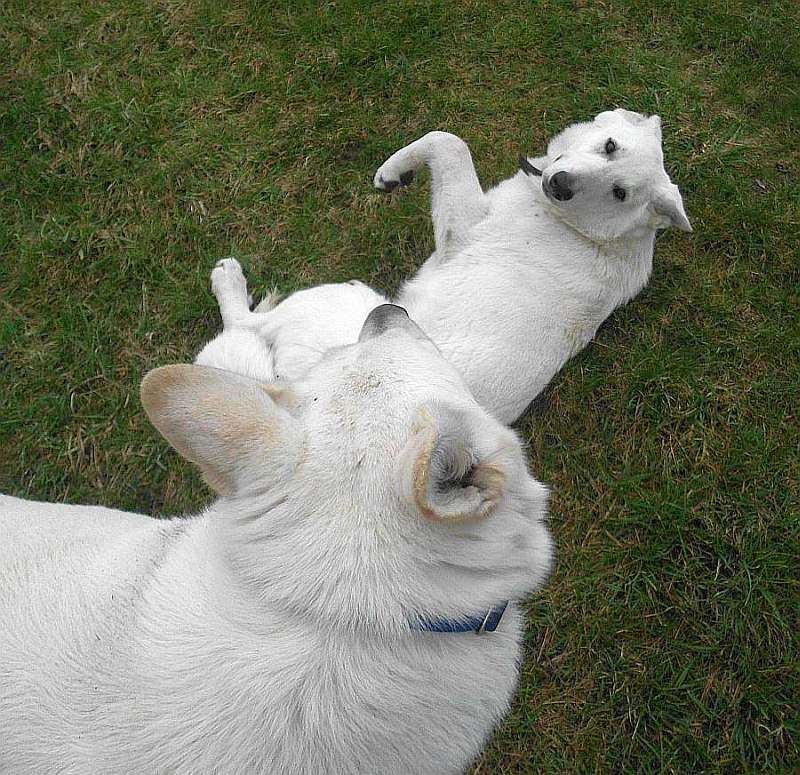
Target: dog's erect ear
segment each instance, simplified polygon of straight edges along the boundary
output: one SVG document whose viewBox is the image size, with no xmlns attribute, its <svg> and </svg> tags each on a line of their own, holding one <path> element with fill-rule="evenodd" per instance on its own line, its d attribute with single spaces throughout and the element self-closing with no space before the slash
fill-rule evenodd
<svg viewBox="0 0 800 775">
<path fill-rule="evenodd" d="M 141 400 L 147 414 L 154 426 L 181 455 L 199 466 L 208 484 L 221 495 L 230 495 L 244 492 L 284 475 L 295 459 L 301 446 L 300 431 L 295 420 L 275 403 L 270 394 L 272 387 L 229 372 L 207 366 L 173 365 L 155 369 L 146 375 L 141 386 Z"/>
<path fill-rule="evenodd" d="M 660 143 L 662 138 L 661 121 L 660 116 L 656 115 L 651 115 L 647 120 L 653 131 L 656 135 Z"/>
<path fill-rule="evenodd" d="M 692 232 L 692 227 L 685 212 L 681 195 L 677 186 L 671 183 L 666 183 L 657 190 L 652 199 L 650 205 L 654 221 L 653 225 L 657 228 L 664 228 L 672 226 L 687 232 Z"/>
<path fill-rule="evenodd" d="M 488 516 L 496 507 L 503 496 L 506 480 L 505 468 L 501 460 L 502 450 L 491 456 L 481 455 L 474 442 L 468 413 L 463 410 L 435 405 L 421 408 L 415 420 L 411 436 L 399 459 L 399 473 L 403 495 L 425 518 L 453 522 L 475 520 Z"/>
<path fill-rule="evenodd" d="M 622 118 L 632 125 L 640 125 L 648 119 L 645 115 L 632 111 L 621 108 L 616 109 L 602 112 L 597 115 L 594 120 L 597 122 L 604 123 L 618 118 Z"/>
<path fill-rule="evenodd" d="M 647 121 L 647 117 L 643 114 L 622 108 L 617 108 L 612 112 L 616 115 L 623 118 L 633 125 L 640 125 L 646 121 Z"/>
<path fill-rule="evenodd" d="M 661 141 L 661 118 L 657 115 L 647 116 L 643 114 L 622 108 L 618 108 L 612 111 L 604 111 L 596 116 L 595 121 L 605 122 L 615 117 L 622 118 L 630 124 L 636 126 L 648 125 Z"/>
</svg>

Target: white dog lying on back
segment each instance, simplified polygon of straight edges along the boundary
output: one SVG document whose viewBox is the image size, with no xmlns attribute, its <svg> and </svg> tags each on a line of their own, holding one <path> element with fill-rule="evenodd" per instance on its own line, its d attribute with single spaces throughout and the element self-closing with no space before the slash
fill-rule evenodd
<svg viewBox="0 0 800 775">
<path fill-rule="evenodd" d="M 455 135 L 433 131 L 391 156 L 376 173 L 374 185 L 387 191 L 410 181 L 418 168 L 428 166 L 432 174 L 432 211 L 436 249 L 414 278 L 403 286 L 397 300 L 462 374 L 479 402 L 504 423 L 515 421 L 567 360 L 589 343 L 601 323 L 617 308 L 641 292 L 651 272 L 656 230 L 670 225 L 691 231 L 678 189 L 670 180 L 663 166 L 660 120 L 621 109 L 600 114 L 591 122 L 573 125 L 552 139 L 544 157 L 523 160 L 520 172 L 484 194 L 479 183 L 467 145 Z M 245 283 L 237 264 L 229 262 L 217 272 L 215 291 L 222 307 L 233 310 L 226 321 L 226 341 L 210 343 L 197 362 L 226 360 L 233 370 L 264 368 L 264 378 L 297 378 L 330 345 L 349 343 L 370 308 L 386 300 L 364 285 L 321 286 L 295 295 L 263 315 L 248 312 Z"/>
<path fill-rule="evenodd" d="M 545 157 L 523 161 L 523 170 L 484 194 L 478 182 L 467 146 L 452 134 L 432 133 L 396 153 L 377 171 L 376 185 L 387 189 L 424 164 L 431 168 L 436 250 L 413 279 L 402 288 L 398 301 L 464 376 L 479 403 L 504 422 L 516 420 L 568 359 L 582 349 L 613 310 L 638 294 L 650 277 L 656 229 L 672 225 L 690 231 L 679 191 L 664 171 L 659 119 L 621 110 L 599 114 L 593 122 L 573 125 L 550 141 Z"/>
<path fill-rule="evenodd" d="M 288 392 L 219 369 L 174 365 L 151 372 L 142 383 L 142 401 L 153 423 L 179 452 L 197 464 L 222 497 L 201 516 L 163 521 L 103 508 L 34 503 L 0 495 L 0 773 L 278 773 L 282 775 L 456 773 L 469 765 L 506 709 L 516 683 L 523 623 L 515 603 L 542 584 L 550 566 L 551 542 L 544 521 L 547 490 L 530 476 L 517 436 L 478 407 L 457 372 L 399 308 L 386 305 L 369 314 L 358 343 L 331 351 Z"/>
</svg>

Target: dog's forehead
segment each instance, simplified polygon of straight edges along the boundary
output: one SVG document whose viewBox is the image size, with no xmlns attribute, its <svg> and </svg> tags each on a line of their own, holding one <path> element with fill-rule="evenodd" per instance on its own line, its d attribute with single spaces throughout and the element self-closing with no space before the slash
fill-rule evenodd
<svg viewBox="0 0 800 775">
<path fill-rule="evenodd" d="M 466 387 L 437 368 L 425 368 L 436 364 L 412 363 L 404 360 L 370 358 L 346 361 L 306 382 L 299 395 L 302 415 L 307 428 L 314 428 L 314 439 L 308 443 L 335 467 L 352 461 L 354 456 L 361 458 L 366 449 L 381 450 L 379 458 L 389 465 L 415 429 L 416 418 L 422 407 L 437 405 L 443 402 L 477 407 Z M 380 464 L 377 459 L 372 459 L 372 466 Z M 338 462 L 329 461 L 331 453 Z"/>
<path fill-rule="evenodd" d="M 593 138 L 613 138 L 618 142 L 622 141 L 631 144 L 635 144 L 637 148 L 648 149 L 660 149 L 660 139 L 658 133 L 653 125 L 646 121 L 633 123 L 616 114 L 612 114 L 607 118 L 597 118 L 589 124 L 587 134 Z"/>
<path fill-rule="evenodd" d="M 453 394 L 468 393 L 467 389 L 455 370 L 431 343 L 416 341 L 411 338 L 387 334 L 376 339 L 342 348 L 325 359 L 307 374 L 303 382 L 302 392 L 322 396 L 335 396 L 338 403 L 346 402 L 355 406 L 390 401 L 396 403 L 414 402 L 432 393 Z"/>
<path fill-rule="evenodd" d="M 663 154 L 660 135 L 657 124 L 648 120 L 636 123 L 631 122 L 616 113 L 609 113 L 605 118 L 597 117 L 594 121 L 572 125 L 554 138 L 548 146 L 549 156 L 556 156 L 572 150 L 592 154 L 602 153 L 606 142 L 611 138 L 624 153 L 614 157 L 618 161 L 625 159 L 630 163 L 635 161 L 651 168 L 656 165 L 660 168 L 663 164 Z"/>
<path fill-rule="evenodd" d="M 631 176 L 637 176 L 637 171 L 646 177 L 664 169 L 664 158 L 660 140 L 657 134 L 645 123 L 641 125 L 634 125 L 623 119 L 615 117 L 613 121 L 591 123 L 587 126 L 587 130 L 577 148 L 593 154 L 598 153 L 602 154 L 604 144 L 610 139 L 614 141 L 620 151 L 608 159 L 614 161 L 613 170 L 617 175 L 622 168 Z"/>
</svg>

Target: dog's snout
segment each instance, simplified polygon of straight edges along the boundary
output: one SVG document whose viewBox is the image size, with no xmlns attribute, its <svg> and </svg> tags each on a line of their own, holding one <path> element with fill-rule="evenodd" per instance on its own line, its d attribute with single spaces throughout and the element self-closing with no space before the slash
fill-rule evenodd
<svg viewBox="0 0 800 775">
<path fill-rule="evenodd" d="M 568 172 L 560 171 L 549 176 L 545 182 L 545 192 L 552 198 L 558 201 L 568 201 L 573 197 L 574 193 L 572 186 L 572 178 Z"/>
<path fill-rule="evenodd" d="M 359 336 L 359 342 L 377 336 L 394 327 L 416 328 L 415 324 L 411 321 L 406 310 L 398 305 L 384 304 L 373 309 L 366 318 Z"/>
</svg>

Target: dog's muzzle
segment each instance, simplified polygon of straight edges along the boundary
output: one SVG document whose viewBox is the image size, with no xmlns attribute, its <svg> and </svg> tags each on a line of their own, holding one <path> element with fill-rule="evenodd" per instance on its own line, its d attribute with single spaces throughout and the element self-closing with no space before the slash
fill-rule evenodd
<svg viewBox="0 0 800 775">
<path fill-rule="evenodd" d="M 571 177 L 569 173 L 561 171 L 542 179 L 542 188 L 546 196 L 551 199 L 561 202 L 568 201 L 574 196 L 574 192 L 571 187 Z"/>
</svg>

